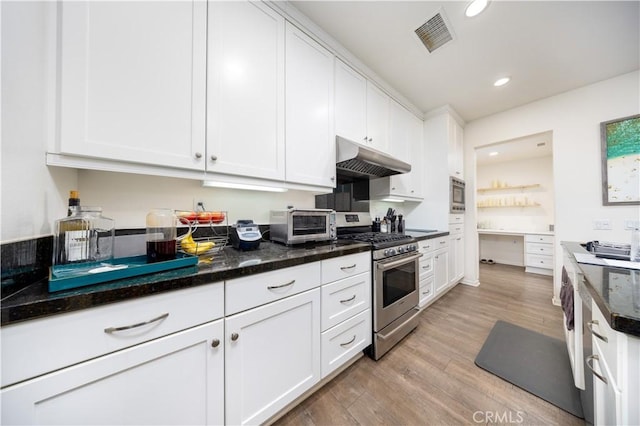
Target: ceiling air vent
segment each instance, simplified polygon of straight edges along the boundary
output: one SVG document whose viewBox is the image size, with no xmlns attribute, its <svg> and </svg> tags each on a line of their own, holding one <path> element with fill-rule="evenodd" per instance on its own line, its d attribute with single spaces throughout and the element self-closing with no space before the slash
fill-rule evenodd
<svg viewBox="0 0 640 426">
<path fill-rule="evenodd" d="M 440 11 L 414 31 L 430 53 L 442 46 L 448 42 L 453 40 L 453 36 L 447 25 L 446 19 L 442 11 Z"/>
</svg>

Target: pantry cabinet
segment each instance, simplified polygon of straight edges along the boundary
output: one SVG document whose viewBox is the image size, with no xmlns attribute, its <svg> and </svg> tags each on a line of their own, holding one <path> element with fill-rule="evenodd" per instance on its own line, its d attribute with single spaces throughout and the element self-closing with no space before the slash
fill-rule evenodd
<svg viewBox="0 0 640 426">
<path fill-rule="evenodd" d="M 207 146 L 206 171 L 211 172 L 283 181 L 285 177 L 285 90 L 285 19 L 263 3 L 246 1 L 222 2 L 208 2 L 208 18 L 207 121 Z"/>
<path fill-rule="evenodd" d="M 290 182 L 320 186 L 331 188 L 335 186 L 335 157 L 336 147 L 333 123 L 334 74 L 333 69 L 334 58 L 331 53 L 290 23 L 286 24 L 286 181 Z"/>
<path fill-rule="evenodd" d="M 54 150 L 59 153 L 90 159 L 106 159 L 129 163 L 142 163 L 176 168 L 204 170 L 207 19 L 207 3 L 200 1 L 166 2 L 85 2 L 64 1 L 58 5 L 60 48 L 57 54 L 59 77 L 59 108 L 57 116 L 59 133 Z"/>
</svg>

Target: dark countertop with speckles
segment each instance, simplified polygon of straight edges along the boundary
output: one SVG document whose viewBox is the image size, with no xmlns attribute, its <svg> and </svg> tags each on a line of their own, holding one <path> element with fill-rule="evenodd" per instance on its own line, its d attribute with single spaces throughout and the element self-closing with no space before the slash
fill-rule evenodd
<svg viewBox="0 0 640 426">
<path fill-rule="evenodd" d="M 52 293 L 48 293 L 48 279 L 43 279 L 21 287 L 7 295 L 3 294 L 0 309 L 1 326 L 6 326 L 10 324 L 57 314 L 75 311 L 144 296 L 206 284 L 298 265 L 350 254 L 371 251 L 369 244 L 339 241 L 335 243 L 312 244 L 288 247 L 280 244 L 269 242 L 262 242 L 257 250 L 242 252 L 228 246 L 214 255 L 210 262 L 202 261 L 197 265 L 168 271 L 124 279 Z M 428 239 L 448 235 L 447 231 L 415 232 L 406 232 L 417 240 Z"/>
<path fill-rule="evenodd" d="M 632 335 L 640 337 L 640 270 L 622 268 L 579 263 L 575 262 L 583 274 L 586 289 L 608 322 L 612 329 Z M 573 253 L 590 253 L 577 242 L 562 242 L 561 244 L 572 256 L 574 261 Z"/>
</svg>

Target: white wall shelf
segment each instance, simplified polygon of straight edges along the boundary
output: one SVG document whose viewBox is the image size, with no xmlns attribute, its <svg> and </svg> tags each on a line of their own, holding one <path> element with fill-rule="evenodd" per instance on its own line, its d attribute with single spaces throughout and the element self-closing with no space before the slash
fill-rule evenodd
<svg viewBox="0 0 640 426">
<path fill-rule="evenodd" d="M 535 188 L 540 187 L 540 184 L 531 184 L 527 185 L 507 186 L 492 188 L 494 187 L 488 188 L 478 188 L 477 191 L 479 193 L 489 192 L 493 191 L 512 190 L 518 190 L 531 189 Z"/>
</svg>

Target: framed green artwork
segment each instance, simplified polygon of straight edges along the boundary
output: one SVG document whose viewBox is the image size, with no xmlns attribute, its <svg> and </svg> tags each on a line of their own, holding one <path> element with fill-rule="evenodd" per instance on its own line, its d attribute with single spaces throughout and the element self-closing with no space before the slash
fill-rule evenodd
<svg viewBox="0 0 640 426">
<path fill-rule="evenodd" d="M 601 123 L 602 175 L 603 205 L 640 205 L 640 114 Z"/>
</svg>

